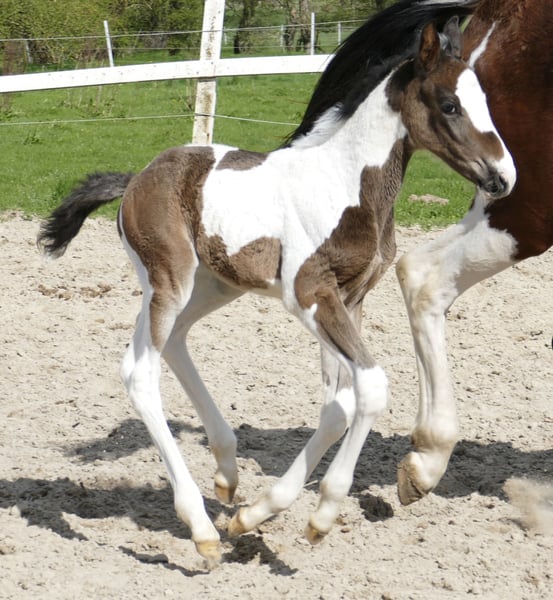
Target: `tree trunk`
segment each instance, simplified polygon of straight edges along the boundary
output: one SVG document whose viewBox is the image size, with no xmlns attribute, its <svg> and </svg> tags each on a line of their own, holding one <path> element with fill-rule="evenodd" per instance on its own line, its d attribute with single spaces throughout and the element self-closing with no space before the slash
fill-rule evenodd
<svg viewBox="0 0 553 600">
<path fill-rule="evenodd" d="M 243 0 L 243 10 L 238 29 L 234 37 L 233 45 L 235 54 L 239 54 L 248 50 L 251 46 L 251 36 L 249 31 L 243 31 L 252 26 L 255 12 L 256 0 Z"/>
</svg>

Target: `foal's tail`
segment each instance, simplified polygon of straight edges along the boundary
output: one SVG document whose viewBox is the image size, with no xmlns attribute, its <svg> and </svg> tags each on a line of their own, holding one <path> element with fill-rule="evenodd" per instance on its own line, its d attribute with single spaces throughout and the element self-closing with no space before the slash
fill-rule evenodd
<svg viewBox="0 0 553 600">
<path fill-rule="evenodd" d="M 41 226 L 37 241 L 39 247 L 46 255 L 56 258 L 62 256 L 71 240 L 78 234 L 82 225 L 88 216 L 102 205 L 122 197 L 125 190 L 133 176 L 133 173 L 121 173 L 107 172 L 88 175 L 64 200 L 61 205 L 55 209 Z"/>
</svg>

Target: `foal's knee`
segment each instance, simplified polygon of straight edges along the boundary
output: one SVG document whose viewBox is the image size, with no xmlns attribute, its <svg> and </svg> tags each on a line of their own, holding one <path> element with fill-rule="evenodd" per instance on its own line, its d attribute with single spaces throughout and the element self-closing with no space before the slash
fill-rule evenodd
<svg viewBox="0 0 553 600">
<path fill-rule="evenodd" d="M 344 387 L 337 392 L 333 401 L 324 405 L 321 411 L 321 428 L 325 433 L 331 444 L 339 440 L 346 430 L 351 424 L 355 411 L 355 395 L 352 387 Z"/>
<path fill-rule="evenodd" d="M 388 381 L 386 375 L 381 367 L 377 366 L 370 368 L 365 368 L 357 370 L 355 374 L 355 382 L 358 398 L 356 411 L 359 416 L 376 418 L 386 409 L 388 401 Z"/>
</svg>

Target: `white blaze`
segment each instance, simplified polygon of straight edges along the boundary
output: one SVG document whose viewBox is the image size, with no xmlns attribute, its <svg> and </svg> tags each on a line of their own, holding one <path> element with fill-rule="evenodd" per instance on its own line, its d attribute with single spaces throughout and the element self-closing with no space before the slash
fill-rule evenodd
<svg viewBox="0 0 553 600">
<path fill-rule="evenodd" d="M 483 133 L 491 132 L 495 134 L 501 142 L 503 153 L 503 157 L 497 161 L 496 167 L 499 173 L 508 184 L 510 189 L 513 189 L 516 179 L 516 171 L 512 157 L 499 134 L 493 122 L 488 108 L 486 96 L 480 85 L 479 81 L 474 71 L 467 68 L 462 73 L 458 79 L 456 93 L 461 103 L 462 108 L 467 114 L 476 129 Z"/>
</svg>

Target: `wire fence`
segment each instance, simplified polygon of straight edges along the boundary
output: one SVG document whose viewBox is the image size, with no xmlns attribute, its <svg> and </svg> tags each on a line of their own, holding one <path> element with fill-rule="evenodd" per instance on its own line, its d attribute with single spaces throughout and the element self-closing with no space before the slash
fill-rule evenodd
<svg viewBox="0 0 553 600">
<path fill-rule="evenodd" d="M 0 38 L 0 65 L 4 74 L 40 71 L 50 71 L 108 65 L 108 41 L 105 35 L 94 35 L 23 38 Z M 316 23 L 313 32 L 310 24 L 297 24 L 242 28 L 224 28 L 222 56 L 269 56 L 310 52 L 312 36 L 316 53 L 329 53 L 363 22 L 350 20 Z M 130 33 L 114 33 L 109 36 L 114 59 L 117 65 L 141 64 L 145 62 L 162 62 L 172 60 L 196 59 L 199 55 L 201 30 L 185 30 Z"/>
</svg>

